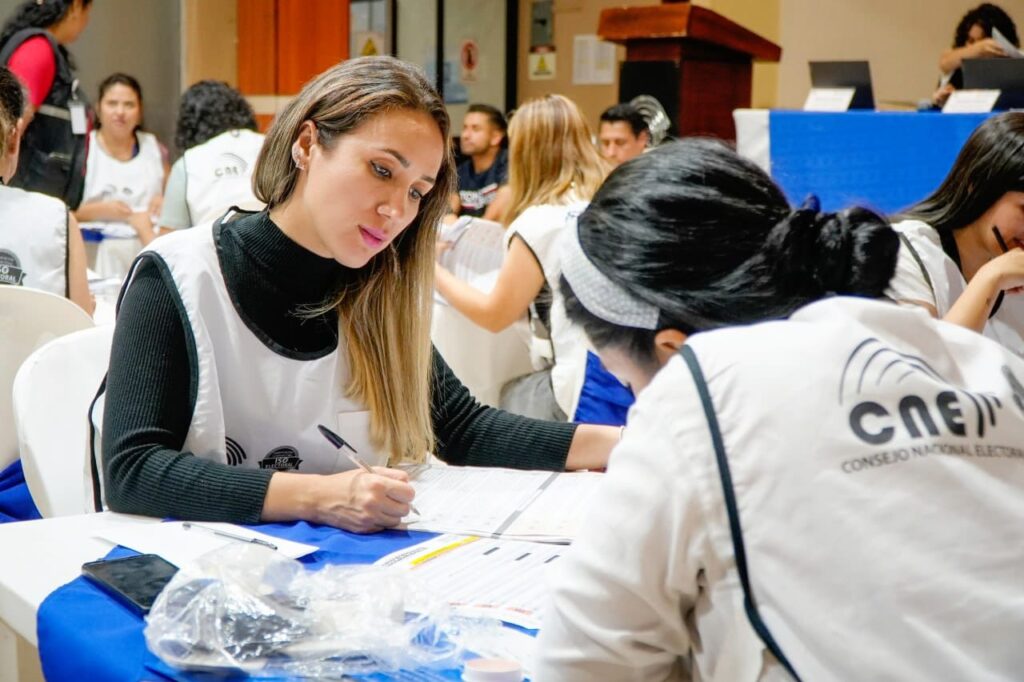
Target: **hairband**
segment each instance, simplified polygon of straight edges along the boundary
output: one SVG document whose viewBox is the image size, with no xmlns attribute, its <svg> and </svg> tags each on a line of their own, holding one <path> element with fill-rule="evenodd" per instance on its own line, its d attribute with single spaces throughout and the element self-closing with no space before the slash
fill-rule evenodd
<svg viewBox="0 0 1024 682">
<path fill-rule="evenodd" d="M 561 256 L 563 274 L 578 299 L 589 312 L 607 322 L 628 327 L 650 330 L 657 330 L 660 312 L 657 307 L 639 299 L 601 273 L 584 252 L 579 240 L 577 215 L 571 213 L 567 227 L 568 234 L 563 240 Z"/>
</svg>

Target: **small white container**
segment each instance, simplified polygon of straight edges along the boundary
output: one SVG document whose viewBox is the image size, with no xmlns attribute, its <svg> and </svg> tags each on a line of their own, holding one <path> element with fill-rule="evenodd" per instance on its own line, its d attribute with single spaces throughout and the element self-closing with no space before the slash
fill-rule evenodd
<svg viewBox="0 0 1024 682">
<path fill-rule="evenodd" d="M 467 682 L 523 682 L 523 673 L 521 665 L 515 661 L 507 659 L 485 658 L 478 658 L 467 662 L 462 673 L 462 681 Z"/>
</svg>

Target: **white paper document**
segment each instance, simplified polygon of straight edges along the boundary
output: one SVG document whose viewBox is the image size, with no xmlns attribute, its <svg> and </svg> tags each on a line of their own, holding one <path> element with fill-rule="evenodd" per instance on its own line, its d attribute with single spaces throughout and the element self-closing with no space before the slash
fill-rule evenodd
<svg viewBox="0 0 1024 682">
<path fill-rule="evenodd" d="M 504 226 L 496 222 L 468 216 L 463 216 L 450 225 L 442 226 L 439 237 L 440 241 L 452 242 L 452 247 L 440 257 L 439 262 L 455 276 L 483 292 L 489 292 L 494 288 L 504 257 Z M 441 303 L 447 303 L 439 294 L 435 294 L 435 300 Z"/>
<path fill-rule="evenodd" d="M 156 554 L 179 567 L 184 565 L 211 551 L 233 544 L 245 545 L 249 539 L 256 538 L 275 547 L 278 552 L 290 558 L 296 559 L 317 550 L 316 546 L 286 540 L 250 530 L 241 526 L 225 523 L 192 523 L 190 528 L 186 529 L 183 522 L 176 521 L 159 524 L 127 525 L 113 529 L 105 529 L 95 536 L 142 553 Z M 218 534 L 214 531 L 230 534 L 244 539 L 237 539 Z"/>
<path fill-rule="evenodd" d="M 992 37 L 1008 57 L 1015 58 L 1024 58 L 1024 52 L 1015 46 L 994 26 L 992 29 Z"/>
<path fill-rule="evenodd" d="M 422 515 L 406 517 L 406 528 L 416 530 L 497 537 L 566 544 L 572 541 L 583 521 L 590 497 L 594 494 L 602 474 L 590 472 L 564 472 L 530 471 L 481 467 L 449 467 L 424 467 L 410 481 L 416 491 L 415 503 Z"/>
<path fill-rule="evenodd" d="M 546 575 L 549 567 L 561 558 L 567 548 L 559 545 L 445 534 L 415 546 L 391 554 L 375 562 L 377 566 L 393 567 L 408 571 L 451 605 L 457 614 L 474 617 L 490 617 L 531 629 L 540 629 L 542 615 L 549 598 Z"/>
</svg>

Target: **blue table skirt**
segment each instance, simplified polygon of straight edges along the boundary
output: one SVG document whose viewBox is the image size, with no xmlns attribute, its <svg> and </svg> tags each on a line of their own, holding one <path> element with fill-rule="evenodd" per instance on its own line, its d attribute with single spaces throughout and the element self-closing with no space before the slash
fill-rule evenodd
<svg viewBox="0 0 1024 682">
<path fill-rule="evenodd" d="M 38 610 L 37 629 L 40 657 L 45 678 L 50 682 L 93 680 L 109 682 L 147 680 L 199 681 L 224 678 L 179 672 L 164 664 L 146 648 L 143 633 L 144 621 L 81 577 L 48 595 Z M 312 568 L 333 564 L 370 563 L 392 552 L 420 543 L 435 535 L 422 532 L 388 531 L 372 535 L 358 535 L 301 522 L 293 524 L 267 524 L 256 527 L 259 531 L 291 540 L 317 545 L 322 549 L 300 560 Z M 379 675 L 362 679 L 451 680 L 460 680 L 459 671 L 417 673 L 395 677 Z M 113 557 L 134 554 L 131 550 L 116 548 L 109 556 Z"/>
<path fill-rule="evenodd" d="M 865 112 L 823 113 L 779 110 L 769 112 L 769 150 L 772 175 L 783 189 L 791 203 L 800 204 L 808 194 L 818 194 L 823 210 L 835 211 L 853 204 L 864 205 L 886 214 L 897 212 L 928 196 L 941 183 L 970 133 L 991 114 L 954 114 L 903 112 Z"/>
<path fill-rule="evenodd" d="M 39 519 L 41 516 L 30 496 L 24 477 L 20 458 L 0 472 L 0 523 Z"/>
</svg>

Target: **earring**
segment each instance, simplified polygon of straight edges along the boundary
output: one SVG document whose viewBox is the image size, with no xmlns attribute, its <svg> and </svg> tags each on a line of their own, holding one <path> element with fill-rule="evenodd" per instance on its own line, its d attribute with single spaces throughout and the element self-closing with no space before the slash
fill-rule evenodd
<svg viewBox="0 0 1024 682">
<path fill-rule="evenodd" d="M 305 169 L 300 160 L 300 154 L 298 149 L 293 147 L 292 151 L 292 155 L 294 163 L 297 169 L 301 171 Z"/>
</svg>

